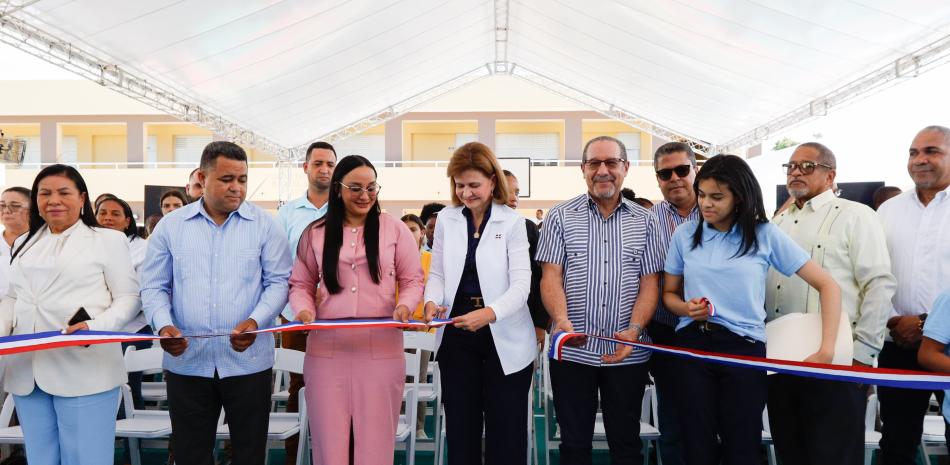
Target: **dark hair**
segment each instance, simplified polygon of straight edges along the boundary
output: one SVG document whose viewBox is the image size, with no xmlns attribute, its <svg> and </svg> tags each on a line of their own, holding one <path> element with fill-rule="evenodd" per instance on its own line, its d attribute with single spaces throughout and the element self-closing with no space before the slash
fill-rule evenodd
<svg viewBox="0 0 950 465">
<path fill-rule="evenodd" d="M 696 156 L 692 148 L 687 143 L 681 142 L 669 142 L 658 147 L 654 154 L 653 162 L 656 167 L 658 164 L 658 160 L 663 156 L 681 152 L 685 152 L 691 164 L 695 168 L 697 165 Z"/>
<path fill-rule="evenodd" d="M 89 227 L 99 227 L 89 197 L 89 192 L 86 183 L 78 171 L 73 167 L 61 164 L 55 164 L 46 167 L 39 172 L 34 180 L 31 191 L 30 200 L 29 223 L 29 231 L 25 239 L 11 256 L 11 262 L 24 248 L 41 228 L 46 225 L 46 221 L 40 216 L 37 204 L 37 192 L 40 181 L 51 176 L 62 176 L 71 180 L 75 185 L 78 191 L 85 196 L 79 220 Z"/>
<path fill-rule="evenodd" d="M 654 205 L 652 201 L 646 198 L 641 197 L 637 197 L 632 201 L 635 203 L 646 209 L 651 209 Z"/>
<path fill-rule="evenodd" d="M 317 149 L 322 149 L 331 151 L 334 155 L 334 158 L 336 158 L 337 154 L 333 146 L 327 142 L 319 141 L 311 144 L 307 149 L 305 158 L 304 162 L 307 163 L 309 162 L 313 151 Z"/>
<path fill-rule="evenodd" d="M 199 167 L 194 169 L 189 175 L 189 182 L 191 178 L 194 177 L 197 172 L 201 169 L 200 166 Z"/>
<path fill-rule="evenodd" d="M 625 146 L 622 141 L 616 138 L 609 136 L 598 136 L 588 141 L 585 145 L 583 149 L 582 156 L 582 162 L 586 162 L 587 158 L 587 153 L 590 145 L 596 142 L 608 141 L 613 142 L 617 144 L 620 150 L 620 158 L 623 160 L 627 160 L 627 151 Z"/>
<path fill-rule="evenodd" d="M 214 168 L 217 158 L 222 157 L 237 161 L 241 161 L 247 163 L 248 159 L 246 153 L 243 148 L 234 143 L 226 141 L 213 141 L 206 146 L 202 153 L 200 161 L 200 169 L 206 173 Z"/>
<path fill-rule="evenodd" d="M 872 196 L 872 206 L 875 211 L 887 200 L 894 196 L 901 194 L 902 190 L 898 187 L 894 186 L 888 186 L 884 185 L 875 190 Z"/>
<path fill-rule="evenodd" d="M 176 189 L 170 189 L 161 195 L 159 208 L 166 198 L 171 197 L 175 197 L 181 200 L 183 205 L 187 205 L 189 203 L 182 192 Z"/>
<path fill-rule="evenodd" d="M 139 236 L 138 231 L 133 212 L 129 204 L 125 201 L 116 197 L 103 199 L 96 208 L 96 217 L 98 214 L 99 210 L 104 203 L 110 201 L 117 203 L 123 211 L 123 214 L 130 220 L 128 226 L 123 231 L 130 241 Z"/>
<path fill-rule="evenodd" d="M 635 192 L 631 189 L 625 187 L 621 189 L 621 196 L 627 200 L 631 201 L 635 201 L 636 197 L 636 196 Z"/>
<path fill-rule="evenodd" d="M 144 225 L 146 234 L 146 237 L 150 235 L 154 230 L 154 228 L 162 218 L 162 215 L 158 214 L 152 214 L 146 218 Z"/>
<path fill-rule="evenodd" d="M 31 190 L 24 187 L 18 186 L 14 186 L 3 190 L 4 191 L 1 193 L 14 192 L 24 196 L 28 199 L 31 197 Z"/>
<path fill-rule="evenodd" d="M 511 177 L 517 179 L 517 176 L 515 175 L 510 171 L 506 169 L 501 170 L 506 177 Z"/>
<path fill-rule="evenodd" d="M 337 165 L 331 178 L 327 212 L 324 217 L 310 224 L 304 231 L 298 244 L 297 258 L 313 256 L 313 247 L 309 239 L 310 231 L 317 227 L 325 227 L 322 260 L 322 277 L 328 293 L 337 294 L 342 291 L 337 275 L 340 251 L 343 243 L 343 236 L 345 209 L 342 198 L 341 180 L 350 172 L 362 166 L 368 167 L 376 173 L 375 168 L 369 160 L 359 155 L 350 155 L 341 159 Z M 379 226 L 381 209 L 377 198 L 366 217 L 363 238 L 370 275 L 374 283 L 378 284 L 380 280 L 379 255 Z M 310 270 L 312 275 L 317 276 L 316 270 Z"/>
<path fill-rule="evenodd" d="M 422 221 L 419 216 L 412 214 L 406 214 L 399 219 L 403 222 L 412 222 L 418 225 L 420 229 L 424 231 L 426 225 Z"/>
<path fill-rule="evenodd" d="M 694 182 L 694 189 L 698 198 L 699 183 L 704 180 L 711 179 L 728 187 L 735 199 L 734 222 L 741 229 L 742 242 L 733 258 L 753 253 L 758 250 L 758 243 L 756 233 L 757 225 L 768 222 L 761 189 L 749 165 L 741 158 L 735 155 L 721 154 L 708 159 L 700 169 Z M 698 225 L 693 236 L 692 249 L 702 245 L 704 228 L 704 219 L 700 216 Z"/>
<path fill-rule="evenodd" d="M 419 216 L 421 220 L 424 224 L 427 223 L 430 218 L 435 215 L 443 209 L 446 208 L 446 205 L 439 203 L 429 203 L 422 206 L 421 212 Z"/>
<path fill-rule="evenodd" d="M 100 204 L 104 201 L 110 199 L 114 199 L 119 198 L 113 194 L 109 193 L 103 193 L 96 197 L 95 201 L 94 202 L 94 206 L 97 210 Z"/>
</svg>

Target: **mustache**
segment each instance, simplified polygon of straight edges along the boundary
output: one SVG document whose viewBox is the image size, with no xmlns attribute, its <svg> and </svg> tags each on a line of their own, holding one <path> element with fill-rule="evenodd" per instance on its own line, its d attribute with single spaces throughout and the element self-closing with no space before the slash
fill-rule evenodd
<svg viewBox="0 0 950 465">
<path fill-rule="evenodd" d="M 616 178 L 614 176 L 606 175 L 597 175 L 592 178 L 593 182 L 612 181 L 610 182 L 615 181 Z"/>
</svg>

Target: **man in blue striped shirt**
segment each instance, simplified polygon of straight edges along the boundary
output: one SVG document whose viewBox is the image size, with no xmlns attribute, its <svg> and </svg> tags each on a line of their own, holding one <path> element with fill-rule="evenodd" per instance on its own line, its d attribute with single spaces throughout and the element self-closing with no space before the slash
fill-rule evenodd
<svg viewBox="0 0 950 465">
<path fill-rule="evenodd" d="M 153 328 L 158 328 L 160 335 L 177 339 L 162 339 L 170 413 L 173 431 L 172 443 L 177 463 L 188 464 L 211 463 L 219 413 L 224 407 L 232 439 L 233 464 L 259 464 L 265 461 L 274 343 L 272 335 L 257 337 L 246 332 L 271 324 L 287 301 L 291 258 L 286 237 L 276 220 L 264 210 L 245 201 L 248 166 L 245 151 L 231 142 L 212 142 L 202 152 L 199 180 L 204 187 L 204 197 L 171 213 L 160 222 L 150 239 L 141 277 L 143 309 Z M 231 337 L 175 338 L 184 335 L 223 334 Z"/>
<path fill-rule="evenodd" d="M 693 186 L 697 171 L 695 154 L 687 143 L 671 142 L 659 146 L 654 155 L 654 166 L 659 187 L 664 198 L 650 210 L 657 216 L 664 260 L 673 233 L 678 226 L 688 221 L 699 219 L 700 215 L 697 205 L 697 198 Z M 675 389 L 679 386 L 677 356 L 653 354 L 651 360 L 651 369 L 657 388 L 659 425 L 661 429 L 660 448 L 664 465 L 680 465 L 685 463 L 682 451 L 685 446 L 681 429 L 682 417 L 676 410 L 679 403 Z M 674 345 L 674 330 L 680 319 L 664 307 L 661 298 L 648 330 L 653 342 L 662 345 Z"/>
<path fill-rule="evenodd" d="M 616 138 L 601 136 L 591 140 L 584 146 L 582 172 L 588 186 L 588 192 L 551 209 L 544 222 L 536 260 L 543 263 L 541 291 L 544 305 L 551 316 L 553 331 L 572 331 L 639 340 L 655 311 L 659 296 L 659 273 L 664 265 L 656 215 L 621 197 L 620 191 L 629 166 L 625 146 Z M 561 432 L 560 459 L 564 465 L 591 464 L 592 440 L 599 396 L 612 464 L 641 464 L 639 429 L 640 407 L 647 376 L 648 352 L 588 338 L 575 347 L 564 347 L 562 361 L 550 361 L 550 372 L 557 417 Z"/>
</svg>

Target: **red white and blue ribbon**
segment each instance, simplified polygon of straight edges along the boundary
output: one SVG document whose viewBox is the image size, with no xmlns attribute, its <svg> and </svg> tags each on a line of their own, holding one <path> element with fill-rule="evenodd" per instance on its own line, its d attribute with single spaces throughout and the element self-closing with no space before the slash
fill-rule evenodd
<svg viewBox="0 0 950 465">
<path fill-rule="evenodd" d="M 733 366 L 821 379 L 910 389 L 939 390 L 950 389 L 950 374 L 945 374 L 917 371 L 875 368 L 780 360 L 756 357 L 716 353 L 640 342 L 631 342 L 615 338 L 578 333 L 559 332 L 552 336 L 548 357 L 560 361 L 564 346 L 571 339 L 581 337 L 596 338 L 636 348 L 674 355 L 686 358 Z"/>
<path fill-rule="evenodd" d="M 712 317 L 716 315 L 717 311 L 713 303 L 708 299 L 704 297 L 703 296 L 702 301 L 702 302 L 706 304 L 708 312 L 709 317 Z"/>
<path fill-rule="evenodd" d="M 56 331 L 0 337 L 0 355 L 6 355 L 68 347 L 162 339 L 163 337 L 155 335 L 103 331 L 81 330 L 72 334 L 66 335 Z M 252 331 L 249 333 L 272 333 L 290 331 L 320 330 L 358 328 L 391 328 L 420 329 L 444 326 L 452 322 L 448 319 L 436 319 L 429 323 L 411 320 L 407 323 L 398 320 L 386 319 L 343 319 L 339 320 L 317 320 L 311 323 L 292 322 L 284 325 Z M 184 335 L 185 338 L 199 338 L 231 336 L 231 333 L 216 334 Z"/>
</svg>

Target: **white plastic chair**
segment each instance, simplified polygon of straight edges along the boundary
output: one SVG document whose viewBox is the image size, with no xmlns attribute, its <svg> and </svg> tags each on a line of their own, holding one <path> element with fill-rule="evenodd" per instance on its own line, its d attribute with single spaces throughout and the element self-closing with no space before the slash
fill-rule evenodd
<svg viewBox="0 0 950 465">
<path fill-rule="evenodd" d="M 272 411 L 277 411 L 277 402 L 287 402 L 289 398 L 290 378 L 290 373 L 302 374 L 302 371 L 305 357 L 305 353 L 301 351 L 283 348 L 275 348 L 275 362 L 273 367 L 274 377 L 274 385 L 272 397 Z"/>
<path fill-rule="evenodd" d="M 116 421 L 116 437 L 129 439 L 129 452 L 133 465 L 141 465 L 140 439 L 154 439 L 167 438 L 171 433 L 172 429 L 170 417 L 168 411 L 154 410 L 136 410 L 133 405 L 131 390 L 128 385 L 123 385 L 121 389 L 124 402 L 125 418 Z"/>
<path fill-rule="evenodd" d="M 925 415 L 923 423 L 923 431 L 920 447 L 924 465 L 931 465 L 930 455 L 948 455 L 948 450 L 945 435 L 945 421 L 942 415 Z"/>
<path fill-rule="evenodd" d="M 767 457 L 769 465 L 777 465 L 777 460 L 775 448 L 771 433 L 767 406 L 763 409 L 762 418 L 763 429 L 762 436 L 762 442 L 767 448 Z"/>
<path fill-rule="evenodd" d="M 162 368 L 163 350 L 157 346 L 142 350 L 138 350 L 133 346 L 129 346 L 126 350 L 124 356 L 124 360 L 127 372 L 139 372 L 148 373 L 161 372 Z M 160 403 L 167 402 L 167 388 L 165 382 L 142 382 L 142 397 L 144 401 Z"/>
<path fill-rule="evenodd" d="M 7 394 L 0 412 L 0 444 L 24 444 L 22 428 L 19 426 L 9 426 L 11 422 L 15 409 L 13 394 Z"/>
<path fill-rule="evenodd" d="M 877 394 L 873 394 L 868 397 L 865 415 L 865 454 L 864 465 L 871 465 L 874 451 L 880 449 L 881 433 L 875 430 L 877 416 L 879 413 L 879 404 Z"/>
<path fill-rule="evenodd" d="M 440 414 L 441 402 L 440 375 L 437 361 L 429 361 L 427 375 L 432 375 L 432 383 L 428 383 L 426 378 L 418 380 L 417 400 L 421 403 L 433 403 L 434 427 L 433 447 L 435 456 L 439 455 L 441 444 L 442 416 Z M 425 350 L 431 352 L 435 351 L 436 334 L 414 331 L 404 331 L 404 350 Z M 404 398 L 406 393 L 404 390 Z"/>
<path fill-rule="evenodd" d="M 416 430 L 417 422 L 417 410 L 419 386 L 419 375 L 421 354 L 418 350 L 414 353 L 405 353 L 405 376 L 412 380 L 406 383 L 406 388 L 404 392 L 405 412 L 399 416 L 395 438 L 395 443 L 405 443 L 406 465 L 415 465 Z"/>
</svg>

